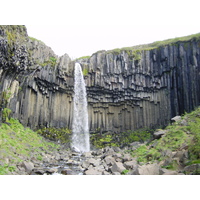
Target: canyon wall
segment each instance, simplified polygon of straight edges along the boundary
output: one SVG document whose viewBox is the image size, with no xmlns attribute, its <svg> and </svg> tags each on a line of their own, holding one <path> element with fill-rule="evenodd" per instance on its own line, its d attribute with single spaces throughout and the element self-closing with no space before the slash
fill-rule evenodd
<svg viewBox="0 0 200 200">
<path fill-rule="evenodd" d="M 132 50 L 128 49 L 122 50 L 117 49 L 112 51 L 103 51 L 95 53 L 87 60 L 80 60 L 84 69 L 88 73 L 86 77 L 86 82 L 88 89 L 89 114 L 90 128 L 93 129 L 99 127 L 105 130 L 113 130 L 117 131 L 132 130 L 144 127 L 157 127 L 167 125 L 172 117 L 192 110 L 199 105 L 200 101 L 200 40 L 193 39 L 189 41 L 173 43 L 149 50 Z"/>
<path fill-rule="evenodd" d="M 111 131 L 118 132 L 146 127 L 152 128 L 167 125 L 170 121 L 171 117 L 193 110 L 200 102 L 200 37 L 195 37 L 186 41 L 179 41 L 165 45 L 161 45 L 155 48 L 130 48 L 118 49 L 110 51 L 100 51 L 95 53 L 90 57 L 77 60 L 82 66 L 87 88 L 88 100 L 89 122 L 90 130 Z M 72 123 L 73 101 L 73 74 L 75 61 L 72 61 L 67 54 L 61 57 L 56 56 L 51 49 L 41 42 L 29 37 L 24 26 L 0 26 L 0 72 L 1 110 L 8 106 L 12 111 L 11 116 L 19 119 L 24 125 L 33 128 L 44 127 L 71 127 Z M 5 92 L 9 98 L 5 98 Z"/>
</svg>

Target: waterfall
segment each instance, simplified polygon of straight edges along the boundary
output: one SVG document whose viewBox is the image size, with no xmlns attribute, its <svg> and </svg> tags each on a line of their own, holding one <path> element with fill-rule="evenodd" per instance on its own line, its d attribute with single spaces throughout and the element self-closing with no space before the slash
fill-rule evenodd
<svg viewBox="0 0 200 200">
<path fill-rule="evenodd" d="M 87 97 L 85 84 L 82 72 L 82 69 L 79 63 L 75 63 L 74 78 L 75 78 L 74 85 L 74 106 L 73 115 L 72 134 L 72 141 L 71 146 L 75 151 L 82 152 L 86 152 L 90 151 L 89 133 L 88 120 L 87 100 Z"/>
</svg>

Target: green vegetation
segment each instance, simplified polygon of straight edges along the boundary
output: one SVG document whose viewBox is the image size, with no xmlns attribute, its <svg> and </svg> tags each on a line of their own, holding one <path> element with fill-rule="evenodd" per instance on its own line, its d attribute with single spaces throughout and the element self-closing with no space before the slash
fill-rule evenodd
<svg viewBox="0 0 200 200">
<path fill-rule="evenodd" d="M 37 133 L 48 139 L 52 140 L 53 141 L 60 141 L 62 143 L 69 143 L 70 141 L 71 134 L 71 130 L 70 130 L 67 128 L 57 128 L 52 127 L 48 128 L 44 128 L 37 130 Z"/>
<path fill-rule="evenodd" d="M 143 142 L 148 141 L 151 137 L 151 133 L 154 131 L 146 128 L 142 128 L 144 129 L 140 129 L 133 131 L 129 130 L 129 131 L 121 133 L 119 136 L 120 144 L 121 146 L 125 146 L 133 142 Z"/>
<path fill-rule="evenodd" d="M 128 145 L 133 142 L 141 142 L 148 141 L 151 137 L 152 130 L 146 129 L 139 129 L 135 131 L 130 131 L 124 132 L 118 135 L 109 133 L 103 134 L 98 133 L 99 132 L 98 129 L 96 134 L 93 134 L 90 138 L 91 143 L 97 148 L 103 148 L 107 146 L 114 146 L 123 147 Z"/>
<path fill-rule="evenodd" d="M 200 33 L 196 33 L 198 34 L 195 34 L 187 36 L 174 38 L 161 41 L 157 41 L 149 44 L 139 45 L 134 46 L 130 47 L 117 48 L 112 50 L 107 51 L 107 53 L 112 53 L 117 55 L 123 52 L 129 53 L 128 54 L 132 61 L 133 57 L 135 61 L 137 61 L 141 60 L 141 51 L 145 50 L 149 50 L 158 48 L 162 46 L 171 45 L 177 45 L 177 42 L 187 42 L 191 40 L 200 40 Z"/>
<path fill-rule="evenodd" d="M 81 56 L 83 57 L 76 58 L 75 61 L 78 60 L 84 59 L 88 59 L 92 56 Z"/>
<path fill-rule="evenodd" d="M 28 38 L 33 41 L 36 41 L 40 43 L 45 45 L 45 43 L 44 42 L 33 37 L 28 36 L 30 37 Z"/>
<path fill-rule="evenodd" d="M 53 150 L 57 148 L 58 146 L 53 143 L 47 142 L 44 140 L 42 136 L 40 136 L 35 132 L 28 128 L 24 128 L 23 125 L 17 120 L 12 118 L 6 121 L 6 123 L 2 123 L 0 127 L 0 162 L 5 164 L 1 165 L 0 166 L 0 174 L 7 174 L 10 170 L 10 172 L 15 170 L 15 164 L 22 161 L 22 156 L 30 157 L 33 153 L 34 151 L 34 156 L 39 160 L 43 160 L 42 150 Z M 9 164 L 6 163 L 6 159 L 9 159 Z"/>
<path fill-rule="evenodd" d="M 167 131 L 165 135 L 159 139 L 150 142 L 142 145 L 138 148 L 132 152 L 132 156 L 137 157 L 137 161 L 142 163 L 162 161 L 168 158 L 167 151 L 173 152 L 180 151 L 187 148 L 189 156 L 187 162 L 182 164 L 189 165 L 197 163 L 200 163 L 200 112 L 200 108 L 197 108 L 196 110 L 188 114 L 187 113 L 183 116 L 181 121 L 172 124 L 165 128 Z M 177 169 L 178 165 L 176 160 L 171 160 L 173 161 L 162 167 L 169 169 Z M 183 126 L 183 121 L 187 123 Z"/>
<path fill-rule="evenodd" d="M 0 98 L 0 107 L 2 110 L 2 120 L 3 122 L 7 122 L 9 119 L 11 112 L 11 110 L 7 108 L 7 105 L 10 98 L 12 94 L 10 90 L 10 88 L 8 89 L 3 91 Z"/>
<path fill-rule="evenodd" d="M 114 138 L 111 134 L 100 134 L 99 133 L 91 135 L 90 140 L 90 141 L 92 144 L 93 145 L 97 148 L 103 148 L 107 146 L 119 146 L 119 144 L 115 143 Z"/>
<path fill-rule="evenodd" d="M 83 76 L 87 76 L 88 74 L 88 69 L 83 69 Z"/>
<path fill-rule="evenodd" d="M 55 66 L 57 62 L 57 59 L 54 57 L 50 57 L 49 60 L 47 60 L 42 63 L 38 62 L 39 65 L 43 67 L 44 67 L 48 65 L 52 67 L 56 67 Z"/>
<path fill-rule="evenodd" d="M 12 111 L 10 109 L 6 108 L 4 108 L 2 112 L 2 121 L 5 122 L 9 122 L 10 115 Z"/>
<path fill-rule="evenodd" d="M 122 175 L 126 175 L 129 171 L 130 170 L 123 170 L 121 173 Z"/>
</svg>

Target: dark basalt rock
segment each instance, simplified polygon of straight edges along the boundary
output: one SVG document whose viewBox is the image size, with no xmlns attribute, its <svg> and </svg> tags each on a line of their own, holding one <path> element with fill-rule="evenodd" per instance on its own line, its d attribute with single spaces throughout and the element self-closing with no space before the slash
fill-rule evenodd
<svg viewBox="0 0 200 200">
<path fill-rule="evenodd" d="M 101 132 L 108 131 L 113 131 L 117 133 L 128 130 L 133 130 L 144 127 L 154 128 L 163 126 L 169 123 L 172 117 L 191 111 L 200 104 L 200 42 L 198 38 L 183 42 L 178 42 L 150 50 L 140 50 L 136 53 L 132 50 L 110 51 L 101 51 L 94 54 L 89 58 L 77 60 L 85 71 L 85 78 L 87 89 L 88 100 L 89 122 L 90 131 L 94 131 L 100 128 Z M 11 94 L 7 101 L 1 101 L 1 111 L 5 106 L 12 110 L 11 116 L 20 120 L 24 125 L 32 128 L 47 127 L 55 127 L 59 128 L 66 127 L 71 128 L 73 112 L 73 85 L 74 81 L 73 76 L 74 61 L 66 54 L 61 57 L 56 56 L 52 50 L 43 43 L 28 37 L 25 26 L 0 26 L 0 93 L 6 92 Z"/>
</svg>

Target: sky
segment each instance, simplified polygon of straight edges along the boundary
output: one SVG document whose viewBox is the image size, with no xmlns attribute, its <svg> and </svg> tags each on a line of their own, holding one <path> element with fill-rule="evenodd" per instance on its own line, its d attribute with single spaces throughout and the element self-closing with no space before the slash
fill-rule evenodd
<svg viewBox="0 0 200 200">
<path fill-rule="evenodd" d="M 91 55 L 97 51 L 102 50 L 107 50 L 149 43 L 156 41 L 193 34 L 200 32 L 199 17 L 199 5 L 198 0 L 136 0 L 78 0 L 62 0 L 50 1 L 40 0 L 30 1 L 20 0 L 11 2 L 8 0 L 3 3 L 10 7 L 8 10 L 4 9 L 1 13 L 4 17 L 0 19 L 4 19 L 11 14 L 9 24 L 20 24 L 26 25 L 29 36 L 33 37 L 42 41 L 48 46 L 50 46 L 55 53 L 60 56 L 66 53 L 73 59 L 83 56 Z"/>
</svg>

